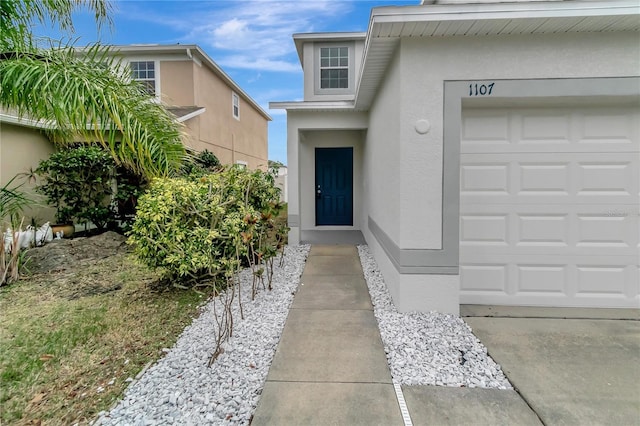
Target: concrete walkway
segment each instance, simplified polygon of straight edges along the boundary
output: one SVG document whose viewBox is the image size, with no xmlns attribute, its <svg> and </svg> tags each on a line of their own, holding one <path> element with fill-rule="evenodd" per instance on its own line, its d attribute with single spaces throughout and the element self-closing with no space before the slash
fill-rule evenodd
<svg viewBox="0 0 640 426">
<path fill-rule="evenodd" d="M 270 425 L 380 425 L 389 426 L 405 424 L 394 388 L 356 247 L 352 245 L 313 245 L 305 267 L 300 286 L 295 297 L 251 426 Z M 486 425 L 540 425 L 538 418 L 516 392 L 491 389 L 450 388 L 429 386 L 403 386 L 402 389 L 413 425 L 456 425 L 463 424 Z"/>
<path fill-rule="evenodd" d="M 252 425 L 404 425 L 393 386 L 377 324 L 355 246 L 329 246 L 313 245 L 304 272 L 271 367 Z"/>
<path fill-rule="evenodd" d="M 637 310 L 592 312 L 588 310 L 462 306 L 461 313 L 518 390 L 475 389 L 426 386 L 401 386 L 412 425 L 462 425 L 622 424 L 640 425 L 640 323 Z M 252 425 L 404 425 L 356 247 L 352 245 L 313 245 L 264 388 Z M 599 313 L 606 318 L 621 316 L 630 320 L 600 320 L 584 319 Z M 558 318 L 538 318 L 555 312 Z"/>
</svg>

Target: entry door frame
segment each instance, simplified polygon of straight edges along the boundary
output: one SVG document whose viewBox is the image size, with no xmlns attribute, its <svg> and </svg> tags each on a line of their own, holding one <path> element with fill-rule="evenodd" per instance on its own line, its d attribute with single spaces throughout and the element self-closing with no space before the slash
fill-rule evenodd
<svg viewBox="0 0 640 426">
<path fill-rule="evenodd" d="M 315 220 L 315 226 L 353 226 L 354 172 L 353 156 L 354 152 L 354 147 L 314 147 L 315 178 L 314 182 Z M 336 197 L 343 197 L 342 200 L 345 214 L 338 216 L 339 207 L 339 201 Z M 327 212 L 322 208 L 321 201 L 332 203 L 330 207 L 333 214 Z M 333 174 L 327 178 L 323 175 L 327 172 Z M 344 181 L 344 186 L 340 188 L 340 180 Z M 329 168 L 325 167 L 328 162 L 332 166 Z"/>
</svg>

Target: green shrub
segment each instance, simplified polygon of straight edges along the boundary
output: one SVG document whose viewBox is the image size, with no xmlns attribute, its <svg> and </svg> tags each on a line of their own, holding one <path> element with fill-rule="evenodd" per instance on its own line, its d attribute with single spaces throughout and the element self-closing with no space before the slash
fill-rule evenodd
<svg viewBox="0 0 640 426">
<path fill-rule="evenodd" d="M 222 168 L 220 161 L 214 154 L 207 150 L 205 150 L 196 154 L 194 151 L 190 151 L 188 156 L 183 164 L 181 174 L 184 176 L 198 177 L 217 172 L 221 170 Z"/>
<path fill-rule="evenodd" d="M 281 237 L 275 238 L 274 219 L 283 207 L 279 202 L 279 189 L 275 187 L 272 174 L 260 171 L 250 171 L 234 167 L 226 167 L 217 173 L 205 175 L 197 179 L 189 178 L 155 179 L 151 184 L 147 192 L 140 197 L 135 220 L 129 233 L 129 243 L 133 245 L 135 254 L 146 265 L 156 268 L 161 268 L 168 278 L 181 283 L 194 283 L 204 278 L 231 276 L 240 267 L 242 260 L 252 257 L 252 262 L 261 262 L 281 248 Z M 270 233 L 273 244 L 268 243 Z"/>
<path fill-rule="evenodd" d="M 90 221 L 99 229 L 104 229 L 112 218 L 113 214 L 109 206 L 109 197 L 112 193 L 112 184 L 115 173 L 115 163 L 111 156 L 104 150 L 98 147 L 84 145 L 79 147 L 65 149 L 51 155 L 48 159 L 41 162 L 35 172 L 44 182 L 35 188 L 46 196 L 48 203 L 56 208 L 56 220 L 60 223 L 69 223 L 73 221 L 82 224 Z"/>
<path fill-rule="evenodd" d="M 119 221 L 121 229 L 125 232 L 129 230 L 135 217 L 138 199 L 144 192 L 148 186 L 148 182 L 144 177 L 137 174 L 122 166 L 116 166 L 116 177 L 117 189 L 113 195 L 113 199 L 115 210 L 115 218 Z"/>
</svg>

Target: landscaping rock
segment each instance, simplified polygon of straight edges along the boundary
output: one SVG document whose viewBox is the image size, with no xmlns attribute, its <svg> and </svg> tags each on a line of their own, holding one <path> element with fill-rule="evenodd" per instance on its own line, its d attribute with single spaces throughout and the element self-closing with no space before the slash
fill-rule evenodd
<svg viewBox="0 0 640 426">
<path fill-rule="evenodd" d="M 252 276 L 249 270 L 242 271 L 239 278 L 241 283 L 244 315 L 244 320 L 240 319 L 239 307 L 234 303 L 234 317 L 235 325 L 232 338 L 224 345 L 225 350 L 210 368 L 206 367 L 214 347 L 215 318 L 212 310 L 221 308 L 218 299 L 213 300 L 203 307 L 201 315 L 185 330 L 173 348 L 159 361 L 128 388 L 122 401 L 112 410 L 98 419 L 98 423 L 104 425 L 121 425 L 144 424 L 148 421 L 173 417 L 177 424 L 205 425 L 210 424 L 248 424 L 256 407 L 296 289 L 299 283 L 310 246 L 287 246 L 284 265 L 275 269 L 272 292 L 261 290 L 253 302 L 250 297 Z"/>
<path fill-rule="evenodd" d="M 358 246 L 362 266 L 371 297 L 392 376 L 395 382 L 404 385 L 430 385 L 460 387 L 475 387 L 508 389 L 512 388 L 500 367 L 488 356 L 486 348 L 473 334 L 470 327 L 458 316 L 434 312 L 424 313 L 417 312 L 401 313 L 397 311 L 374 259 L 367 246 Z"/>
</svg>

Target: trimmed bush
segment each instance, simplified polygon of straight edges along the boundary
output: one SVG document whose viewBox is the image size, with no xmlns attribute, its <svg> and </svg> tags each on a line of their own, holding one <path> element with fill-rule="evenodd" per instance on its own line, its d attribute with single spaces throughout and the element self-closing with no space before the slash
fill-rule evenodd
<svg viewBox="0 0 640 426">
<path fill-rule="evenodd" d="M 146 265 L 161 269 L 169 279 L 182 284 L 193 284 L 205 278 L 231 277 L 246 259 L 253 265 L 264 262 L 281 248 L 282 234 L 286 232 L 285 226 L 277 230 L 273 222 L 284 206 L 279 202 L 279 189 L 275 187 L 272 174 L 260 171 L 250 171 L 231 166 L 223 169 L 217 173 L 205 175 L 195 179 L 183 178 L 157 179 L 152 182 L 147 192 L 139 198 L 136 216 L 129 235 L 129 243 L 133 245 L 135 254 Z"/>
</svg>

